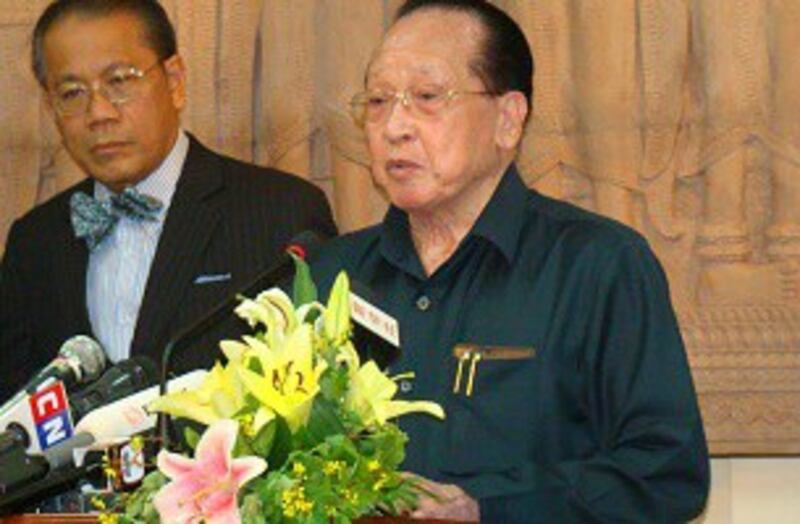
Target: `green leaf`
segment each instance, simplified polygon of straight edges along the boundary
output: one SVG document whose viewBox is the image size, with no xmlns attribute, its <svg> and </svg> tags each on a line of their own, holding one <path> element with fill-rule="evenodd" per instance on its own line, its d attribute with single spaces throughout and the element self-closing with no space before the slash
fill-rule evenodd
<svg viewBox="0 0 800 524">
<path fill-rule="evenodd" d="M 275 432 L 272 445 L 268 456 L 267 461 L 271 470 L 276 470 L 281 468 L 285 463 L 289 454 L 293 450 L 292 439 L 292 435 L 287 423 L 282 417 L 275 417 L 274 422 Z"/>
<path fill-rule="evenodd" d="M 253 450 L 258 456 L 265 457 L 269 455 L 269 454 L 275 441 L 278 421 L 274 419 L 263 426 L 252 441 L 251 446 Z"/>
<path fill-rule="evenodd" d="M 295 274 L 293 282 L 292 299 L 296 308 L 306 304 L 311 303 L 317 300 L 318 295 L 316 286 L 313 281 L 309 266 L 302 258 L 290 252 L 290 254 L 295 264 Z"/>
<path fill-rule="evenodd" d="M 346 395 L 349 383 L 348 369 L 344 366 L 331 366 L 325 371 L 320 380 L 320 387 L 323 397 L 333 402 L 337 402 L 343 399 Z"/>
<path fill-rule="evenodd" d="M 267 521 L 264 515 L 264 507 L 257 493 L 251 493 L 244 496 L 240 505 L 241 513 L 241 518 L 242 524 L 267 524 Z"/>
<path fill-rule="evenodd" d="M 395 424 L 387 423 L 374 433 L 370 437 L 365 445 L 374 445 L 374 457 L 381 462 L 384 468 L 392 470 L 397 468 L 403 461 L 405 456 L 405 445 L 408 438 Z"/>
<path fill-rule="evenodd" d="M 201 436 L 197 430 L 190 426 L 186 426 L 184 429 L 184 441 L 193 451 L 196 447 L 199 441 Z"/>
<path fill-rule="evenodd" d="M 305 447 L 311 448 L 324 441 L 328 436 L 345 433 L 345 429 L 340 420 L 336 406 L 331 402 L 318 396 L 314 401 L 308 421 L 305 427 L 297 432 L 296 438 L 300 439 Z"/>
</svg>

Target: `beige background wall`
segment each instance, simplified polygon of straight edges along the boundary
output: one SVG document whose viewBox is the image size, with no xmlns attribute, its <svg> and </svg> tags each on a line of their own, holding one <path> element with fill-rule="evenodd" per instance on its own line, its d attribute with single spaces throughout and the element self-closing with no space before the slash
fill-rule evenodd
<svg viewBox="0 0 800 524">
<path fill-rule="evenodd" d="M 537 64 L 534 116 L 519 160 L 529 183 L 538 189 L 624 221 L 646 235 L 665 266 L 692 362 L 710 440 L 716 454 L 800 452 L 800 107 L 800 0 L 506 0 L 499 1 L 523 26 L 534 47 Z M 184 126 L 208 144 L 240 158 L 287 169 L 323 186 L 334 204 L 341 229 L 350 230 L 380 219 L 386 204 L 370 185 L 363 137 L 347 116 L 346 100 L 359 89 L 365 65 L 399 0 L 164 0 L 178 30 L 180 46 L 189 68 L 189 106 L 184 116 Z M 28 68 L 30 28 L 46 0 L 0 0 L 0 151 L 0 243 L 13 219 L 81 177 L 60 145 Z M 800 484 L 796 459 L 719 460 L 715 464 L 715 488 L 707 522 L 800 522 Z M 755 518 L 770 506 L 776 512 L 767 520 Z"/>
</svg>

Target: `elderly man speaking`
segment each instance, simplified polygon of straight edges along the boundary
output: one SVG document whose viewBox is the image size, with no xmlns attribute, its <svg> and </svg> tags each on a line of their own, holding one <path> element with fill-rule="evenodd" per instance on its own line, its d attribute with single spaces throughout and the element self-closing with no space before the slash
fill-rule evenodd
<svg viewBox="0 0 800 524">
<path fill-rule="evenodd" d="M 400 383 L 404 396 L 438 400 L 446 409 L 445 421 L 414 414 L 401 423 L 411 438 L 404 467 L 421 477 L 434 496 L 422 500 L 415 516 L 490 522 L 681 522 L 701 512 L 708 492 L 709 468 L 703 428 L 684 349 L 670 302 L 664 272 L 643 238 L 628 227 L 526 189 L 514 163 L 531 104 L 533 62 L 529 46 L 519 27 L 500 9 L 478 0 L 410 0 L 400 8 L 398 17 L 368 65 L 365 89 L 351 100 L 356 119 L 363 124 L 372 158 L 373 178 L 392 203 L 381 224 L 337 239 L 314 264 L 315 275 L 326 290 L 340 268 L 371 289 L 400 323 L 402 352 L 392 368 L 415 371 L 415 381 Z"/>
</svg>

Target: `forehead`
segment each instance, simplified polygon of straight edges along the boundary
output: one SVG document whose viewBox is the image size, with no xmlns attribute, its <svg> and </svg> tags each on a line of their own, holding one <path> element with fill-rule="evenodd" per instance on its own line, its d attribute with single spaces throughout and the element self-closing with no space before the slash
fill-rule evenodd
<svg viewBox="0 0 800 524">
<path fill-rule="evenodd" d="M 400 76 L 449 77 L 465 78 L 471 75 L 469 64 L 476 57 L 483 39 L 483 30 L 478 22 L 469 14 L 430 8 L 418 11 L 399 20 L 394 24 L 373 56 L 367 72 L 367 80 L 378 80 Z"/>
<path fill-rule="evenodd" d="M 46 34 L 43 40 L 43 57 L 48 79 L 56 81 L 64 77 L 88 77 L 100 74 L 110 66 L 126 64 L 139 64 L 143 61 L 152 59 L 156 55 L 147 42 L 143 25 L 136 15 L 126 13 L 117 13 L 105 16 L 91 16 L 71 15 L 53 25 Z"/>
</svg>

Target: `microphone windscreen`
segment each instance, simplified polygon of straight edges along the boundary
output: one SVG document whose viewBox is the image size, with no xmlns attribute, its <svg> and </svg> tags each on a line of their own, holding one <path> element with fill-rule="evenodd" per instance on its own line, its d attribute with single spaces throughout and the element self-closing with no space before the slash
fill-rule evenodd
<svg viewBox="0 0 800 524">
<path fill-rule="evenodd" d="M 75 367 L 79 377 L 78 381 L 83 383 L 92 381 L 99 377 L 106 365 L 106 355 L 99 343 L 92 338 L 85 335 L 78 335 L 70 338 L 62 344 L 58 354 Z"/>
<path fill-rule="evenodd" d="M 304 259 L 312 255 L 324 244 L 327 239 L 323 237 L 317 232 L 310 230 L 306 230 L 294 236 L 286 246 L 286 251 L 291 252 Z"/>
</svg>

